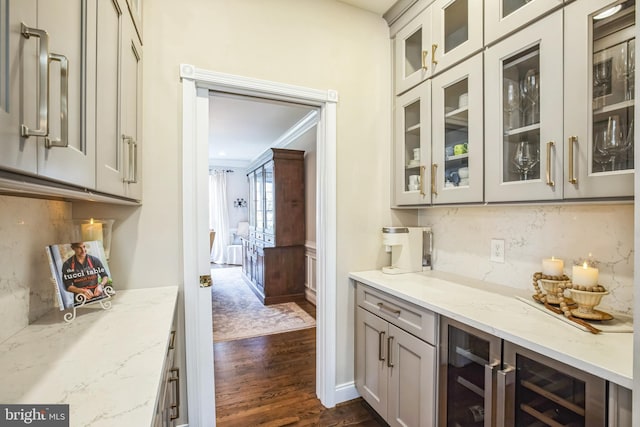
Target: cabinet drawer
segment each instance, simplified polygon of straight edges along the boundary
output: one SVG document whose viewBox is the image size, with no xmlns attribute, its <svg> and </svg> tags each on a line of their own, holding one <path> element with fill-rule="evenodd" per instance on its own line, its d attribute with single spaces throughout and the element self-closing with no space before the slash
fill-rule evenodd
<svg viewBox="0 0 640 427">
<path fill-rule="evenodd" d="M 357 305 L 427 342 L 435 345 L 436 314 L 431 311 L 369 287 L 358 282 L 357 287 Z"/>
</svg>

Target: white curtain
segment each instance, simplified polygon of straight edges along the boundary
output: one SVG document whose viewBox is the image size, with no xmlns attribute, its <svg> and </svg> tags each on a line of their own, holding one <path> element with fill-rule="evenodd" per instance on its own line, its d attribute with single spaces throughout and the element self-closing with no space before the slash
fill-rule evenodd
<svg viewBox="0 0 640 427">
<path fill-rule="evenodd" d="M 213 171 L 210 176 L 209 184 L 210 198 L 210 227 L 215 233 L 215 237 L 210 256 L 211 262 L 219 264 L 227 264 L 227 247 L 230 243 L 229 222 L 227 207 L 227 171 Z"/>
</svg>

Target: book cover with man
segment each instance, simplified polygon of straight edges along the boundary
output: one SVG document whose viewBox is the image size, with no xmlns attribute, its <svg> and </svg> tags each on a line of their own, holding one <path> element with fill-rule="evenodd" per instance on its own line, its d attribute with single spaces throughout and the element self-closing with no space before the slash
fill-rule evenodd
<svg viewBox="0 0 640 427">
<path fill-rule="evenodd" d="M 106 298 L 105 287 L 112 284 L 111 277 L 101 241 L 89 241 L 87 242 L 77 242 L 51 245 L 46 248 L 50 263 L 52 275 L 56 283 L 57 304 L 61 310 Z"/>
</svg>

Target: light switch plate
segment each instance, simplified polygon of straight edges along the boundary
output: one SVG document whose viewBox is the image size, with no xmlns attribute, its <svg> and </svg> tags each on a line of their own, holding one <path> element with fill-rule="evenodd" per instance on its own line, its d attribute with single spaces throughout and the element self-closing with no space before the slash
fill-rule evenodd
<svg viewBox="0 0 640 427">
<path fill-rule="evenodd" d="M 491 239 L 490 257 L 490 261 L 500 263 L 505 263 L 505 244 L 504 239 Z"/>
</svg>

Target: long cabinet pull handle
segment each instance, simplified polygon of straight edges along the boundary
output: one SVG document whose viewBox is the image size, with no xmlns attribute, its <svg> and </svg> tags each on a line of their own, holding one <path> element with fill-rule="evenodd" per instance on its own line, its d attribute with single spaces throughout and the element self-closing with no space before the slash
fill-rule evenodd
<svg viewBox="0 0 640 427">
<path fill-rule="evenodd" d="M 170 341 L 168 349 L 171 350 L 175 349 L 175 343 L 176 331 L 174 330 L 172 330 L 170 336 Z"/>
<path fill-rule="evenodd" d="M 169 379 L 169 382 L 173 382 L 175 387 L 175 397 L 176 395 L 175 403 L 170 406 L 172 412 L 170 416 L 170 421 L 174 420 L 180 417 L 180 385 L 179 381 L 180 379 L 179 368 L 173 368 L 169 370 L 173 374 L 177 374 Z M 175 415 L 172 413 L 175 408 Z"/>
<path fill-rule="evenodd" d="M 497 409 L 496 414 L 496 427 L 505 427 L 513 425 L 513 417 L 511 413 L 513 409 L 514 390 L 512 390 L 515 378 L 516 371 L 514 367 L 509 366 L 504 369 L 497 372 L 497 382 L 496 405 Z"/>
<path fill-rule="evenodd" d="M 393 350 L 392 345 L 394 337 L 390 336 L 387 340 L 387 366 L 391 368 L 395 367 L 392 361 L 392 356 Z"/>
<path fill-rule="evenodd" d="M 432 60 L 431 58 L 432 65 L 437 65 L 438 63 L 439 62 L 435 59 L 436 49 L 438 48 L 438 44 L 432 44 Z"/>
<path fill-rule="evenodd" d="M 38 98 L 39 102 L 38 109 L 38 129 L 30 129 L 25 123 L 21 124 L 21 137 L 40 136 L 48 136 L 48 114 L 49 92 L 48 84 L 49 78 L 49 37 L 46 31 L 35 28 L 28 27 L 23 23 L 21 23 L 21 33 L 24 38 L 28 39 L 31 37 L 35 37 L 39 38 L 39 50 L 38 59 L 39 71 Z"/>
<path fill-rule="evenodd" d="M 433 165 L 432 163 L 431 178 L 431 192 L 432 194 L 437 196 L 438 195 L 437 191 L 436 182 L 436 177 L 438 165 L 435 162 Z"/>
<path fill-rule="evenodd" d="M 386 311 L 395 316 L 400 316 L 401 312 L 401 310 L 394 309 L 387 306 L 381 302 L 376 304 L 380 310 Z"/>
<path fill-rule="evenodd" d="M 137 183 L 137 143 L 133 137 L 122 134 L 123 143 L 127 144 L 128 152 L 128 162 L 127 171 L 124 175 L 123 181 L 126 183 Z"/>
<path fill-rule="evenodd" d="M 426 59 L 428 55 L 428 51 L 424 50 L 422 52 L 422 69 L 426 71 L 428 68 Z"/>
<path fill-rule="evenodd" d="M 553 141 L 549 141 L 548 143 L 547 141 L 547 149 L 546 158 L 547 162 L 546 169 L 546 184 L 552 187 L 556 185 L 555 184 L 551 176 L 551 153 L 553 148 L 555 144 Z"/>
<path fill-rule="evenodd" d="M 60 62 L 60 121 L 61 125 L 60 130 L 60 138 L 50 138 L 48 135 L 45 139 L 45 147 L 49 149 L 55 147 L 59 147 L 63 148 L 68 147 L 69 143 L 68 138 L 68 79 L 69 66 L 67 57 L 59 54 L 51 53 L 50 56 L 50 61 L 55 61 Z"/>
<path fill-rule="evenodd" d="M 490 364 L 485 364 L 485 373 L 484 388 L 485 392 L 484 405 L 484 427 L 492 427 L 493 425 L 495 395 L 494 397 L 496 382 L 496 368 L 500 365 L 500 361 L 495 361 Z"/>
<path fill-rule="evenodd" d="M 425 173 L 426 166 L 422 165 L 424 166 L 420 166 L 420 195 L 424 197 L 426 194 L 424 190 L 424 171 Z"/>
<path fill-rule="evenodd" d="M 577 179 L 574 172 L 575 170 L 574 147 L 574 144 L 577 144 L 578 140 L 577 136 L 572 136 L 568 138 L 569 148 L 569 157 L 568 161 L 569 177 L 568 182 L 572 184 L 577 184 Z"/>
<path fill-rule="evenodd" d="M 380 331 L 379 334 L 379 361 L 384 361 L 385 359 L 384 353 L 383 350 L 383 345 L 385 332 L 384 331 Z"/>
</svg>

